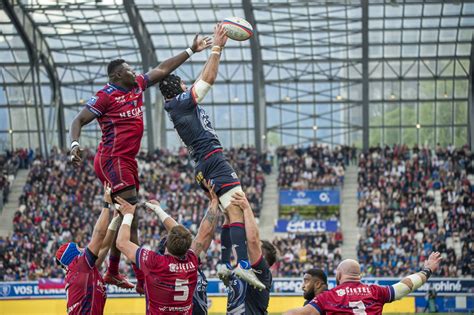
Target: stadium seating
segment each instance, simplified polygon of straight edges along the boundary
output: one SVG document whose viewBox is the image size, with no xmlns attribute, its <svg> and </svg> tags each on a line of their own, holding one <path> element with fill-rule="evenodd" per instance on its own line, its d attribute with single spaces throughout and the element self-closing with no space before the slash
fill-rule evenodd
<svg viewBox="0 0 474 315">
<path fill-rule="evenodd" d="M 473 230 L 472 211 L 473 207 L 472 188 L 467 176 L 473 173 L 472 154 L 467 147 L 456 149 L 449 147 L 445 149 L 438 146 L 434 151 L 424 148 L 414 147 L 411 151 L 405 146 L 397 145 L 393 147 L 373 148 L 369 154 L 361 156 L 359 164 L 359 194 L 358 223 L 363 232 L 359 242 L 358 256 L 366 275 L 381 276 L 396 276 L 406 274 L 419 269 L 431 251 L 435 250 L 443 253 L 445 261 L 442 266 L 439 276 L 472 276 L 473 242 Z"/>
<path fill-rule="evenodd" d="M 335 186 L 343 184 L 344 180 L 344 165 L 348 164 L 356 158 L 356 149 L 346 146 L 337 147 L 332 150 L 327 146 L 317 145 L 312 145 L 304 148 L 281 147 L 277 149 L 277 156 L 279 164 L 279 171 L 278 184 L 280 188 L 303 189 L 314 189 L 324 187 Z"/>
<path fill-rule="evenodd" d="M 2 255 L 0 262 L 1 271 L 0 280 L 18 280 L 35 279 L 39 277 L 63 277 L 62 272 L 55 267 L 51 254 L 61 243 L 71 240 L 77 242 L 82 246 L 86 245 L 102 205 L 102 188 L 93 171 L 93 154 L 85 151 L 85 163 L 79 168 L 73 168 L 68 162 L 68 156 L 54 151 L 48 159 L 37 158 L 32 164 L 18 210 L 14 217 L 14 233 L 10 238 L 0 239 L 0 251 Z M 138 158 L 140 181 L 140 200 L 156 199 L 161 201 L 162 205 L 173 217 L 195 232 L 207 206 L 207 199 L 195 182 L 193 170 L 185 149 L 181 149 L 177 155 L 164 150 L 158 150 L 150 154 L 140 154 Z M 242 182 L 245 192 L 257 214 L 260 210 L 265 182 L 259 156 L 253 148 L 235 148 L 227 152 L 230 160 L 235 167 Z M 155 215 L 147 213 L 145 209 L 140 208 L 140 242 L 151 248 L 156 248 L 162 229 Z M 214 269 L 220 251 L 220 247 L 217 241 L 208 253 L 209 259 L 204 263 L 209 264 L 208 270 Z M 128 267 L 122 262 L 122 268 L 129 272 Z"/>
</svg>

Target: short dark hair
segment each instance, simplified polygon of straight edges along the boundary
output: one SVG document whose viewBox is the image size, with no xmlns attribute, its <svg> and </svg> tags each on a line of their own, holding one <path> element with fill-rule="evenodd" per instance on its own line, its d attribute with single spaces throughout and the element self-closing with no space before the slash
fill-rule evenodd
<svg viewBox="0 0 474 315">
<path fill-rule="evenodd" d="M 305 274 L 308 274 L 319 279 L 327 285 L 327 276 L 323 270 L 322 269 L 314 268 L 306 271 Z"/>
<path fill-rule="evenodd" d="M 166 247 L 171 255 L 180 257 L 185 255 L 190 248 L 192 241 L 192 236 L 191 232 L 182 225 L 175 226 L 169 231 L 167 239 Z"/>
<path fill-rule="evenodd" d="M 118 58 L 120 59 L 115 59 L 109 62 L 109 63 L 107 67 L 107 73 L 109 77 L 116 71 L 118 67 L 122 65 L 122 64 L 126 62 L 124 59 L 122 59 Z"/>
<path fill-rule="evenodd" d="M 265 258 L 270 267 L 276 262 L 277 257 L 277 253 L 276 249 L 274 245 L 268 241 L 262 240 L 262 251 Z"/>
</svg>

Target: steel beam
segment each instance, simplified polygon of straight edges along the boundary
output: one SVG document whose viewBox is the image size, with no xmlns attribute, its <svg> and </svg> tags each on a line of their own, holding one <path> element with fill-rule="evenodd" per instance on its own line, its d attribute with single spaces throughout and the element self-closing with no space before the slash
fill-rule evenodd
<svg viewBox="0 0 474 315">
<path fill-rule="evenodd" d="M 362 8 L 362 126 L 362 145 L 364 151 L 368 151 L 369 147 L 369 37 L 369 30 L 368 26 L 369 22 L 369 5 L 368 0 L 361 0 Z"/>
<path fill-rule="evenodd" d="M 474 125 L 473 127 L 474 121 L 474 35 L 472 36 L 471 47 L 470 59 L 469 82 L 469 91 L 468 108 L 469 112 L 468 119 L 468 139 L 471 150 L 474 148 Z"/>
<path fill-rule="evenodd" d="M 254 34 L 250 39 L 250 44 L 252 59 L 253 94 L 254 108 L 255 142 L 256 148 L 259 153 L 265 151 L 267 147 L 266 143 L 266 114 L 265 91 L 265 87 L 263 65 L 260 42 L 259 42 L 258 34 Z M 246 20 L 252 25 L 255 26 L 256 22 L 253 12 L 253 8 L 251 0 L 242 0 L 242 4 Z"/>
</svg>

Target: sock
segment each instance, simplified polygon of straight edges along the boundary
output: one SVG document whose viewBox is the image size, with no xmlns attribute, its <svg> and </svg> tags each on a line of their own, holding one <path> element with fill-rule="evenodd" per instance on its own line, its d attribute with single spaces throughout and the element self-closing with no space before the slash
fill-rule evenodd
<svg viewBox="0 0 474 315">
<path fill-rule="evenodd" d="M 250 269 L 250 263 L 249 263 L 247 250 L 246 241 L 245 227 L 243 223 L 230 223 L 230 236 L 232 244 L 236 251 L 237 256 L 237 260 L 240 265 L 243 269 Z"/>
<path fill-rule="evenodd" d="M 226 265 L 228 269 L 232 269 L 231 263 L 232 245 L 230 234 L 230 226 L 228 225 L 224 225 L 222 226 L 221 235 L 221 262 Z"/>
<path fill-rule="evenodd" d="M 108 272 L 114 275 L 117 275 L 119 270 L 120 256 L 116 256 L 110 255 L 109 258 L 109 263 Z"/>
<path fill-rule="evenodd" d="M 132 267 L 134 271 L 137 281 L 137 283 L 143 283 L 145 278 L 143 271 L 139 269 L 136 265 L 137 264 L 132 263 Z"/>
</svg>

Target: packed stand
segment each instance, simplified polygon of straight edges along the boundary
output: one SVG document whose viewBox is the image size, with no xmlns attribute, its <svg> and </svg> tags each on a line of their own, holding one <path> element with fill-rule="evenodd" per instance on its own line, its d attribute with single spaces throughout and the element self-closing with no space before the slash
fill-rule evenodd
<svg viewBox="0 0 474 315">
<path fill-rule="evenodd" d="M 435 150 L 415 147 L 411 150 L 406 146 L 372 148 L 369 153 L 360 157 L 358 178 L 359 192 L 358 225 L 364 230 L 359 241 L 358 252 L 359 260 L 366 275 L 371 276 L 398 276 L 408 274 L 420 269 L 424 261 L 433 250 L 443 253 L 444 262 L 438 276 L 448 277 L 473 276 L 473 258 L 474 240 L 473 223 L 473 189 L 472 182 L 474 169 L 472 153 L 467 146 L 456 150 L 452 145 L 445 149 L 438 145 Z"/>
<path fill-rule="evenodd" d="M 272 268 L 275 276 L 284 277 L 301 277 L 303 271 L 313 268 L 321 268 L 330 276 L 334 276 L 336 267 L 341 261 L 342 233 L 339 231 L 335 233 L 318 233 L 297 235 L 293 234 L 286 238 L 278 237 L 273 240 L 274 245 L 279 251 L 279 259 Z"/>
<path fill-rule="evenodd" d="M 279 164 L 279 168 L 278 187 L 288 189 L 314 189 L 342 185 L 344 181 L 345 166 L 355 162 L 357 158 L 357 151 L 355 147 L 341 146 L 337 146 L 332 149 L 325 145 L 312 145 L 305 148 L 301 147 L 296 148 L 292 147 L 279 147 L 276 152 Z"/>
<path fill-rule="evenodd" d="M 91 233 L 102 207 L 102 184 L 97 180 L 93 167 L 93 153 L 85 152 L 85 162 L 78 168 L 72 167 L 68 160 L 68 156 L 55 151 L 46 159 L 37 158 L 33 161 L 24 190 L 19 202 L 20 206 L 13 219 L 14 232 L 12 236 L 0 239 L 0 253 L 2 254 L 0 262 L 0 280 L 29 280 L 44 277 L 63 277 L 62 271 L 54 265 L 52 254 L 59 245 L 68 241 L 75 241 L 81 246 L 85 246 L 90 239 Z M 151 154 L 140 154 L 138 158 L 140 181 L 140 201 L 151 199 L 160 200 L 163 208 L 172 216 L 195 233 L 207 207 L 207 198 L 195 182 L 193 169 L 185 149 L 180 149 L 179 153 L 175 154 L 164 150 L 158 150 Z M 230 149 L 228 156 L 237 171 L 249 200 L 257 213 L 260 209 L 265 182 L 259 156 L 253 148 Z M 152 248 L 156 248 L 163 230 L 156 216 L 149 213 L 143 207 L 139 210 L 140 242 Z M 206 270 L 214 270 L 220 251 L 219 239 L 209 249 Z M 128 272 L 132 272 L 123 258 L 121 268 Z"/>
</svg>

